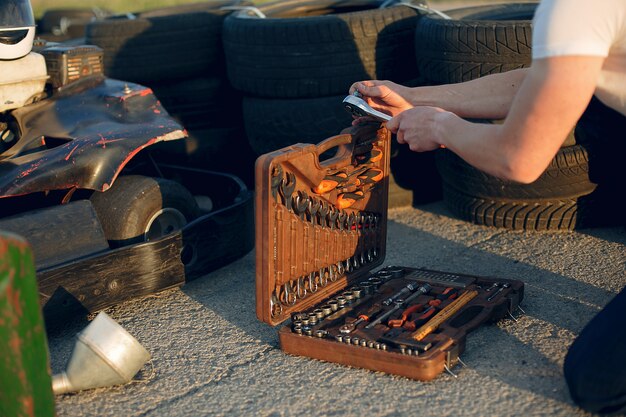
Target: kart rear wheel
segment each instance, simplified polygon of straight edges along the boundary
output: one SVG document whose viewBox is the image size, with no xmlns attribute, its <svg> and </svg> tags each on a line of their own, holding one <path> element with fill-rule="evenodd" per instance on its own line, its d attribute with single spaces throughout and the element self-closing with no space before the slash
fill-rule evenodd
<svg viewBox="0 0 626 417">
<path fill-rule="evenodd" d="M 145 241 L 154 240 L 181 229 L 199 214 L 199 208 L 194 198 L 188 190 L 181 185 L 171 180 L 134 175 L 120 176 L 109 191 L 94 193 L 90 199 L 95 209 L 104 231 L 105 236 L 112 247 L 118 247 Z"/>
</svg>

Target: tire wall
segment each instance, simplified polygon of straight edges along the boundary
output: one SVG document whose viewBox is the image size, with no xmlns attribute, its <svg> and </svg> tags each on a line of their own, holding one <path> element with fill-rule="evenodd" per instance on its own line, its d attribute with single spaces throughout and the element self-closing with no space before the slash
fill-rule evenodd
<svg viewBox="0 0 626 417">
<path fill-rule="evenodd" d="M 476 169 L 448 150 L 437 151 L 436 163 L 443 182 L 444 200 L 451 211 L 461 218 L 477 224 L 517 230 L 568 230 L 611 223 L 614 211 L 607 199 L 607 185 L 598 177 L 611 178 L 615 175 L 593 175 L 601 170 L 593 167 L 615 167 L 615 164 L 604 164 L 606 160 L 590 142 L 579 144 L 580 133 L 589 131 L 587 122 L 586 129 L 577 127 L 567 138 L 543 174 L 531 184 L 520 184 L 499 179 Z M 417 66 L 421 75 L 434 85 L 463 82 L 492 74 L 530 66 L 532 53 L 532 19 L 537 3 L 511 3 L 463 8 L 446 12 L 452 19 L 445 20 L 433 15 L 425 16 L 416 27 L 415 42 Z M 592 111 L 597 120 L 598 111 Z"/>
<path fill-rule="evenodd" d="M 452 10 L 445 13 L 452 18 L 447 21 L 436 15 L 427 15 L 415 29 L 415 42 L 417 66 L 423 77 L 435 84 L 446 84 L 467 81 L 491 74 L 529 67 L 531 62 L 532 28 L 531 20 L 538 3 L 512 3 L 507 4 L 471 7 Z"/>
<path fill-rule="evenodd" d="M 267 16 L 263 19 L 242 14 L 232 14 L 224 20 L 223 39 L 229 79 L 234 87 L 243 94 L 243 115 L 246 134 L 256 156 L 298 143 L 317 143 L 340 132 L 351 125 L 352 116 L 343 109 L 342 101 L 352 84 L 357 81 L 371 79 L 386 79 L 407 85 L 415 86 L 424 84 L 416 65 L 414 41 L 415 27 L 425 13 L 409 7 L 396 5 L 382 9 L 378 7 L 384 2 L 371 0 L 346 2 L 332 1 L 287 0 L 259 6 L 259 10 Z M 424 197 L 413 200 L 430 201 L 441 197 L 441 186 L 434 162 L 434 155 L 422 156 L 403 153 L 401 158 L 392 157 L 392 173 L 401 175 L 395 181 L 411 191 L 419 190 Z M 410 172 L 409 165 L 415 166 L 415 157 L 420 158 L 421 173 L 433 179 L 431 183 L 416 181 L 414 172 Z"/>
<path fill-rule="evenodd" d="M 90 23 L 86 31 L 86 42 L 100 46 L 104 51 L 105 74 L 111 77 L 135 82 L 151 88 L 169 114 L 185 127 L 189 135 L 189 139 L 156 144 L 152 150 L 157 160 L 172 161 L 200 168 L 234 173 L 242 178 L 250 187 L 253 183 L 254 155 L 248 144 L 243 127 L 241 94 L 233 89 L 226 76 L 225 58 L 222 43 L 222 30 L 223 22 L 230 12 L 219 8 L 244 3 L 236 1 L 210 1 L 149 10 L 129 16 L 118 16 Z"/>
</svg>

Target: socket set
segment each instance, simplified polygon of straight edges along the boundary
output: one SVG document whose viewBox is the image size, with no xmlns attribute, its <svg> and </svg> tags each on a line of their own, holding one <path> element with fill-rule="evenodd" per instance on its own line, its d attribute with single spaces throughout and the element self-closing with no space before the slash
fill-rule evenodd
<svg viewBox="0 0 626 417">
<path fill-rule="evenodd" d="M 523 298 L 524 285 L 521 281 L 396 266 L 389 266 L 376 270 L 384 261 L 386 236 L 390 133 L 382 124 L 374 123 L 354 128 L 315 145 L 298 144 L 259 157 L 256 164 L 256 292 L 257 318 L 272 325 L 287 323 L 279 331 L 280 347 L 287 353 L 424 380 L 431 380 L 444 371 L 451 373 L 465 347 L 466 334 L 483 324 L 513 316 Z"/>
</svg>

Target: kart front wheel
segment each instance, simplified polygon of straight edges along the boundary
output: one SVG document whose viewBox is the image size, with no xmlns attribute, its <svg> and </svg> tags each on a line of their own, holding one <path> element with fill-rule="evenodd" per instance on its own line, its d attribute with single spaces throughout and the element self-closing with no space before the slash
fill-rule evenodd
<svg viewBox="0 0 626 417">
<path fill-rule="evenodd" d="M 154 240 L 181 229 L 199 215 L 199 208 L 194 198 L 188 190 L 177 182 L 161 178 L 156 178 L 134 175 L 120 176 L 111 188 L 104 192 L 95 192 L 90 199 L 101 223 L 105 236 L 112 247 L 118 247 L 145 241 Z"/>
</svg>

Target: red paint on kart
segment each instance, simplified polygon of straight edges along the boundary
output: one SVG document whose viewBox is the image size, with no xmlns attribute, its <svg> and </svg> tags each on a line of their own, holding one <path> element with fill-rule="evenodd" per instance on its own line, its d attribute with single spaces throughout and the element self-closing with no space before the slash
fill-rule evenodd
<svg viewBox="0 0 626 417">
<path fill-rule="evenodd" d="M 121 167 L 125 166 L 135 155 L 145 148 L 157 142 L 159 138 L 154 138 L 150 140 L 146 143 L 146 144 L 136 149 L 130 153 L 128 155 L 124 161 L 122 162 Z"/>
<path fill-rule="evenodd" d="M 66 161 L 69 160 L 69 159 L 74 152 L 78 147 L 80 145 L 75 145 L 77 146 L 74 146 L 67 156 L 65 158 Z"/>
<path fill-rule="evenodd" d="M 97 142 L 95 142 L 99 145 L 102 145 L 102 148 L 106 148 L 106 144 L 109 143 L 118 142 L 116 141 L 124 140 L 123 138 L 117 139 L 113 139 L 109 140 L 100 135 L 101 139 Z"/>
<path fill-rule="evenodd" d="M 135 84 L 95 76 L 73 84 L 49 98 L 11 112 L 22 134 L 15 144 L 0 154 L 0 198 L 18 196 L 38 192 L 67 189 L 69 183 L 73 187 L 100 191 L 108 189 L 129 161 L 143 149 L 160 141 L 183 139 L 188 135 L 158 102 L 151 89 Z M 119 94 L 130 88 L 133 93 L 126 95 Z"/>
<path fill-rule="evenodd" d="M 39 167 L 43 161 L 39 161 L 37 162 L 32 164 L 29 168 L 24 171 L 21 172 L 18 176 L 18 178 L 22 178 L 27 176 L 29 175 Z"/>
</svg>

